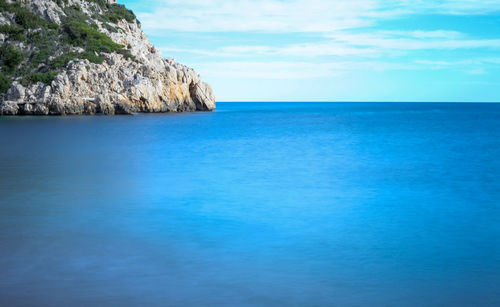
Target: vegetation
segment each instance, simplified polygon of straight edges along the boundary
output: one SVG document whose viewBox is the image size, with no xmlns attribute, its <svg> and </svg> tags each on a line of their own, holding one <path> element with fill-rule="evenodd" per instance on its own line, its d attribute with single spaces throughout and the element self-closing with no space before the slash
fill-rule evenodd
<svg viewBox="0 0 500 307">
<path fill-rule="evenodd" d="M 68 17 L 64 22 L 63 30 L 67 43 L 73 46 L 83 48 L 85 52 L 75 56 L 83 59 L 87 59 L 93 63 L 100 64 L 105 60 L 101 53 L 108 53 L 117 52 L 130 59 L 135 59 L 122 45 L 115 43 L 105 34 L 99 31 L 97 24 L 89 19 L 89 17 L 82 12 L 79 7 L 75 6 L 65 7 L 65 12 Z M 116 32 L 119 30 L 108 23 L 110 20 L 109 13 L 95 15 L 94 17 L 103 23 L 103 27 L 107 29 L 111 32 Z M 109 5 L 105 0 L 94 0 L 88 2 L 95 2 L 102 8 L 109 9 L 118 5 Z M 130 19 L 134 22 L 135 18 L 134 14 L 134 19 Z"/>
<path fill-rule="evenodd" d="M 24 59 L 24 55 L 20 50 L 20 49 L 12 45 L 5 44 L 0 47 L 0 58 L 2 62 L 2 70 L 10 73 L 14 71 L 17 67 L 23 60 Z"/>
<path fill-rule="evenodd" d="M 0 73 L 0 93 L 5 93 L 10 88 L 12 81 L 10 78 L 1 72 Z"/>
<path fill-rule="evenodd" d="M 119 4 L 112 4 L 108 6 L 108 10 L 106 14 L 104 14 L 104 18 L 111 22 L 115 23 L 123 19 L 130 23 L 135 21 L 136 17 L 134 13 L 130 10 L 126 9 L 127 8 L 123 5 Z"/>
<path fill-rule="evenodd" d="M 49 23 L 39 16 L 34 14 L 24 7 L 17 2 L 13 3 L 8 3 L 4 0 L 0 0 L 0 10 L 3 11 L 9 12 L 14 14 L 14 19 L 16 23 L 25 29 L 31 29 L 39 27 L 46 27 Z"/>
<path fill-rule="evenodd" d="M 103 21 L 102 26 L 110 32 L 116 33 L 116 31 L 117 33 L 119 28 L 113 26 L 107 22 L 104 22 Z"/>
<path fill-rule="evenodd" d="M 131 51 L 122 48 L 122 49 L 117 50 L 117 54 L 118 53 L 122 55 L 127 59 L 129 59 L 135 61 L 136 61 L 136 58 L 129 52 Z"/>
<path fill-rule="evenodd" d="M 25 8 L 20 2 L 9 3 L 4 0 L 0 0 L 0 13 L 7 12 L 12 14 L 14 23 L 10 25 L 0 25 L 0 33 L 5 34 L 5 42 L 0 48 L 0 94 L 7 91 L 13 79 L 18 78 L 23 84 L 27 84 L 39 82 L 50 83 L 54 78 L 70 61 L 78 59 L 86 59 L 93 63 L 101 64 L 104 60 L 103 53 L 118 53 L 129 59 L 136 60 L 130 53 L 131 45 L 123 46 L 114 42 L 105 34 L 99 31 L 99 27 L 94 20 L 98 20 L 104 28 L 111 32 L 117 32 L 122 29 L 113 25 L 122 19 L 128 22 L 138 22 L 133 12 L 118 4 L 109 4 L 107 0 L 86 0 L 95 4 L 91 18 L 84 13 L 79 6 L 68 6 L 68 0 L 51 0 L 64 10 L 66 17 L 62 19 L 62 26 L 49 22 Z M 76 53 L 75 46 L 84 50 Z M 27 49 L 23 46 L 28 42 L 31 48 Z"/>
<path fill-rule="evenodd" d="M 113 42 L 108 36 L 101 32 L 96 29 L 95 25 L 91 26 L 83 22 L 71 20 L 65 24 L 64 31 L 68 34 L 71 44 L 75 46 L 83 47 L 87 51 L 94 51 L 98 53 L 103 52 L 107 53 L 111 53 L 123 47 L 123 46 Z"/>
<path fill-rule="evenodd" d="M 58 4 L 58 6 L 62 6 L 63 4 L 67 4 L 68 2 L 68 0 L 51 0 L 54 2 Z"/>
<path fill-rule="evenodd" d="M 52 70 L 57 70 L 65 67 L 69 62 L 78 58 L 79 54 L 74 52 L 70 52 L 68 53 L 64 53 L 61 55 L 52 60 L 49 65 Z"/>
<path fill-rule="evenodd" d="M 45 73 L 32 73 L 22 79 L 21 82 L 22 84 L 27 85 L 31 83 L 35 83 L 40 82 L 48 84 L 50 84 L 53 80 L 58 74 L 58 72 L 49 72 Z"/>
<path fill-rule="evenodd" d="M 19 41 L 23 42 L 26 41 L 26 36 L 24 33 L 24 29 L 20 27 L 16 26 L 8 25 L 0 25 L 0 33 L 7 35 L 9 40 L 10 39 L 15 41 Z"/>
<path fill-rule="evenodd" d="M 118 4 L 110 4 L 105 0 L 86 0 L 89 2 L 96 3 L 105 13 L 96 17 L 103 22 L 107 21 L 109 22 L 116 23 L 120 20 L 124 19 L 130 23 L 136 21 L 139 23 L 135 15 L 132 11 L 127 9 L 124 5 Z"/>
<path fill-rule="evenodd" d="M 48 26 L 48 23 L 43 19 L 24 8 L 20 6 L 16 5 L 14 10 L 15 16 L 15 22 L 25 29 L 30 29 L 39 27 Z"/>
</svg>

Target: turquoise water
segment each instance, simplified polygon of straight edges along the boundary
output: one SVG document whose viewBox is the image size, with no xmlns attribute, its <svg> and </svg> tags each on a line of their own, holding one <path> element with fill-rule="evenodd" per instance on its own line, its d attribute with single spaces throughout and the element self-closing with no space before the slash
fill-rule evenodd
<svg viewBox="0 0 500 307">
<path fill-rule="evenodd" d="M 0 118 L 0 305 L 5 306 L 454 306 L 500 306 L 500 104 L 374 103 L 219 103 L 216 113 L 95 117 Z"/>
</svg>

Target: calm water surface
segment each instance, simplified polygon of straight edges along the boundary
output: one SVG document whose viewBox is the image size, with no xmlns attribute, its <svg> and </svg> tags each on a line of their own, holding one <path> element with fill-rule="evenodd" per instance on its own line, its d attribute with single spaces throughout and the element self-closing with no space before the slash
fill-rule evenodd
<svg viewBox="0 0 500 307">
<path fill-rule="evenodd" d="M 219 103 L 216 113 L 95 117 L 0 118 L 0 305 L 7 306 L 369 306 L 500 306 L 500 104 L 340 103 Z"/>
</svg>

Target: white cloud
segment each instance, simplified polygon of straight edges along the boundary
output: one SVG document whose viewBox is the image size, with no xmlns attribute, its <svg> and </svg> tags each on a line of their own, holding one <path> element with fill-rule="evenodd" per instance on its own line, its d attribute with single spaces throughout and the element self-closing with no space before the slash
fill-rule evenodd
<svg viewBox="0 0 500 307">
<path fill-rule="evenodd" d="M 455 61 L 436 59 L 437 51 L 484 49 L 500 50 L 500 39 L 493 38 L 483 39 L 449 29 L 421 30 L 384 30 L 376 27 L 381 20 L 405 18 L 412 14 L 441 14 L 464 15 L 487 14 L 500 11 L 500 0 L 277 0 L 157 0 L 150 4 L 155 7 L 150 13 L 138 13 L 146 33 L 162 36 L 164 32 L 173 33 L 203 35 L 208 42 L 207 33 L 214 33 L 215 39 L 221 39 L 216 47 L 203 41 L 197 47 L 165 44 L 161 49 L 167 55 L 178 53 L 198 56 L 198 63 L 189 63 L 205 76 L 227 78 L 276 79 L 300 79 L 332 77 L 355 71 L 410 70 L 428 70 L 451 69 L 471 74 L 486 74 L 489 66 L 499 64 L 500 60 L 493 58 L 472 60 L 455 57 Z M 270 43 L 268 38 L 256 43 L 242 44 L 240 40 L 234 39 L 235 33 L 245 34 L 250 33 L 273 33 L 278 40 Z M 316 37 L 317 41 L 293 42 L 294 37 L 298 38 L 297 33 L 308 34 L 299 36 Z M 415 60 L 415 56 L 427 53 L 427 59 Z M 487 54 L 480 51 L 473 52 L 480 57 Z M 281 40 L 279 35 L 287 35 L 286 39 Z M 234 34 L 225 35 L 226 31 Z"/>
<path fill-rule="evenodd" d="M 221 58 L 246 58 L 260 56 L 271 56 L 276 57 L 287 56 L 307 58 L 311 58 L 321 56 L 349 56 L 372 57 L 378 56 L 378 51 L 373 49 L 365 48 L 350 47 L 344 44 L 339 44 L 327 42 L 318 42 L 320 43 L 297 44 L 281 47 L 257 46 L 250 45 L 228 46 L 209 50 L 205 49 L 178 48 L 165 46 L 160 48 L 164 54 L 171 54 L 171 52 L 193 54 Z"/>
<path fill-rule="evenodd" d="M 477 75 L 481 75 L 486 74 L 486 70 L 483 68 L 474 68 L 472 69 L 464 71 L 468 74 Z"/>
<path fill-rule="evenodd" d="M 421 39 L 455 39 L 462 38 L 464 35 L 460 32 L 456 31 L 444 30 L 422 31 L 421 30 L 409 31 L 389 31 L 377 31 L 378 35 L 399 37 L 405 37 Z"/>
<path fill-rule="evenodd" d="M 385 0 L 385 5 L 388 6 L 403 8 L 415 13 L 424 13 L 458 15 L 465 15 L 486 14 L 500 11 L 500 0 Z"/>
<path fill-rule="evenodd" d="M 439 31 L 412 31 L 406 32 L 402 31 L 392 32 L 383 31 L 370 33 L 355 34 L 347 32 L 338 32 L 326 35 L 335 42 L 345 44 L 349 46 L 368 47 L 391 50 L 411 50 L 434 49 L 463 49 L 486 48 L 500 48 L 500 39 L 469 39 L 459 32 L 438 30 Z"/>
<path fill-rule="evenodd" d="M 310 58 L 324 56 L 351 57 L 373 58 L 378 57 L 403 55 L 416 50 L 444 50 L 485 48 L 500 49 L 500 39 L 471 39 L 459 32 L 453 31 L 435 30 L 437 31 L 381 31 L 370 33 L 351 33 L 347 31 L 340 31 L 327 35 L 325 39 L 315 42 L 288 45 L 276 47 L 257 45 L 226 46 L 208 50 L 168 47 L 159 48 L 167 54 L 174 52 L 180 52 L 214 57 L 237 58 L 255 57 L 262 55 L 276 57 L 287 56 L 305 58 Z"/>
<path fill-rule="evenodd" d="M 237 32 L 254 31 L 284 33 L 299 32 L 328 32 L 343 29 L 356 28 L 373 24 L 373 14 L 379 8 L 376 0 L 325 1 L 321 0 L 292 0 L 288 1 L 268 0 L 235 0 L 231 1 L 217 0 L 211 0 L 201 1 L 197 0 L 171 1 L 155 1 L 156 8 L 153 13 L 138 13 L 144 28 L 150 31 L 156 31 L 169 30 L 187 32 Z"/>
<path fill-rule="evenodd" d="M 194 64 L 198 71 L 205 76 L 226 78 L 271 79 L 301 79 L 320 78 L 340 76 L 349 72 L 360 71 L 417 70 L 436 70 L 453 68 L 457 71 L 461 71 L 470 74 L 485 74 L 492 65 L 500 65 L 500 58 L 476 58 L 470 59 L 453 61 L 441 60 L 417 60 L 410 62 L 366 61 L 353 60 L 351 61 L 335 61 L 314 63 L 303 61 L 272 61 L 268 62 L 256 61 L 229 61 L 201 63 Z"/>
<path fill-rule="evenodd" d="M 400 17 L 410 14 L 457 14 L 461 15 L 484 14 L 500 11 L 500 0 L 348 0 L 234 0 L 230 1 L 222 0 L 156 0 L 150 4 L 156 8 L 151 13 L 138 13 L 146 31 L 157 33 L 164 30 L 186 32 L 245 32 L 249 31 L 260 32 L 288 33 L 299 32 L 318 32 L 322 33 L 368 26 L 381 19 Z"/>
<path fill-rule="evenodd" d="M 494 63 L 500 66 L 500 59 L 479 58 L 467 60 L 455 61 L 435 60 L 437 61 L 422 60 L 417 60 L 408 63 L 398 62 L 370 61 L 346 61 L 324 62 L 319 63 L 288 61 L 275 61 L 269 62 L 247 61 L 214 62 L 194 64 L 197 69 L 203 76 L 213 78 L 263 79 L 300 79 L 323 78 L 337 77 L 352 72 L 400 70 L 434 70 L 454 68 L 456 71 L 460 71 L 470 74 L 483 74 L 487 73 L 488 63 Z"/>
<path fill-rule="evenodd" d="M 387 62 L 363 61 L 324 62 L 320 63 L 283 61 L 267 62 L 257 62 L 253 61 L 245 62 L 238 62 L 219 62 L 201 63 L 195 64 L 196 68 L 203 76 L 228 78 L 271 79 L 306 79 L 339 76 L 354 70 L 370 70 L 377 71 L 418 69 L 418 65 L 413 63 L 393 63 Z"/>
<path fill-rule="evenodd" d="M 500 58 L 472 58 L 474 59 L 459 60 L 455 61 L 439 60 L 415 60 L 415 63 L 425 65 L 444 67 L 447 66 L 472 66 L 489 65 L 493 64 L 494 65 L 500 65 Z"/>
</svg>

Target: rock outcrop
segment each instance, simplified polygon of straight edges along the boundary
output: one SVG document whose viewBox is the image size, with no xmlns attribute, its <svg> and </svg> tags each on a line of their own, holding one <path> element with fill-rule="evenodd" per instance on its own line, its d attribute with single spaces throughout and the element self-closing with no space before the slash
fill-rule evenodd
<svg viewBox="0 0 500 307">
<path fill-rule="evenodd" d="M 64 7 L 77 6 L 95 22 L 99 31 L 107 35 L 115 43 L 125 46 L 131 56 L 126 56 L 117 52 L 99 54 L 105 59 L 100 63 L 94 63 L 86 59 L 76 59 L 68 62 L 49 83 L 39 82 L 28 84 L 22 82 L 21 78 L 14 78 L 8 91 L 0 96 L 0 115 L 59 115 L 82 114 L 131 114 L 137 112 L 163 112 L 210 111 L 216 108 L 214 95 L 210 86 L 202 81 L 194 70 L 178 63 L 172 59 L 162 58 L 160 52 L 149 41 L 141 29 L 138 21 L 130 22 L 124 19 L 117 20 L 112 26 L 95 18 L 96 5 L 93 1 L 71 0 L 57 4 L 57 1 L 41 0 L 25 0 L 23 5 L 35 14 L 50 22 L 61 26 L 62 20 L 66 19 Z M 0 23 L 7 24 L 11 22 L 12 16 L 7 13 L 0 18 Z M 30 48 L 29 40 L 24 48 Z"/>
</svg>

